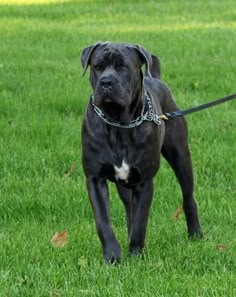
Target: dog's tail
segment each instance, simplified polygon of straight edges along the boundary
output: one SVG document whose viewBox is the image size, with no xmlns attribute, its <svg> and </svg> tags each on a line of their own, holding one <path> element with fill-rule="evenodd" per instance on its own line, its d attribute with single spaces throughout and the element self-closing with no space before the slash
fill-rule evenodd
<svg viewBox="0 0 236 297">
<path fill-rule="evenodd" d="M 154 55 L 152 55 L 152 64 L 149 66 L 151 66 L 150 69 L 151 74 L 153 78 L 160 79 L 161 74 L 160 67 L 160 62 L 159 58 Z"/>
</svg>

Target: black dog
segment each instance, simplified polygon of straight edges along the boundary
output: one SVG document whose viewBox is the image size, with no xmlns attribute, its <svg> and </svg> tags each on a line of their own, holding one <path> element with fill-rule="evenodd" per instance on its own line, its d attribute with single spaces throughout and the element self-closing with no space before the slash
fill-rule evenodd
<svg viewBox="0 0 236 297">
<path fill-rule="evenodd" d="M 114 182 L 125 207 L 129 239 L 129 254 L 136 254 L 143 251 L 149 212 L 153 194 L 153 179 L 156 174 L 160 164 L 160 154 L 164 156 L 174 170 L 180 184 L 183 195 L 183 206 L 186 218 L 189 236 L 202 235 L 198 217 L 197 208 L 193 195 L 193 189 L 194 185 L 191 158 L 187 141 L 187 129 L 184 117 L 165 122 L 158 116 L 164 113 L 179 110 L 166 84 L 160 81 L 160 70 L 158 58 L 150 54 L 142 47 L 135 45 L 104 42 L 99 42 L 84 49 L 81 58 L 84 74 L 89 65 L 91 66 L 90 79 L 94 93 L 91 97 L 87 107 L 82 129 L 83 157 L 83 165 L 87 180 L 87 187 L 96 222 L 97 231 L 102 244 L 104 259 L 108 262 L 119 262 L 121 254 L 120 247 L 111 226 L 109 212 L 109 196 L 107 184 L 107 180 Z M 144 78 L 141 67 L 145 64 L 146 72 Z"/>
</svg>

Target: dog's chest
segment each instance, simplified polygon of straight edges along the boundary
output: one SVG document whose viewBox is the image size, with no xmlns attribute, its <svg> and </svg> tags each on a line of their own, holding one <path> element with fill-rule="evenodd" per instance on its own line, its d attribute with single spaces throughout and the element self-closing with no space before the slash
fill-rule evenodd
<svg viewBox="0 0 236 297">
<path fill-rule="evenodd" d="M 136 129 L 118 129 L 110 127 L 102 133 L 99 134 L 99 137 L 94 138 L 95 127 L 87 136 L 83 149 L 83 164 L 89 173 L 90 171 L 94 175 L 111 181 L 117 183 L 119 183 L 128 188 L 132 188 L 141 183 L 146 179 L 153 176 L 158 165 L 156 150 L 158 150 L 157 142 L 158 138 L 158 129 L 150 125 L 144 125 Z"/>
<path fill-rule="evenodd" d="M 118 182 L 120 180 L 125 183 L 128 183 L 128 180 L 130 172 L 130 167 L 126 162 L 123 158 L 122 165 L 119 167 L 115 165 L 114 166 L 114 172 L 115 178 Z"/>
<path fill-rule="evenodd" d="M 122 184 L 123 185 L 127 187 L 132 187 L 138 183 L 140 183 L 139 182 L 141 178 L 141 173 L 139 169 L 131 164 L 129 164 L 124 158 L 122 162 L 122 163 L 118 165 L 115 163 L 106 163 L 101 166 L 100 174 L 99 175 L 113 182 Z"/>
<path fill-rule="evenodd" d="M 128 137 L 116 135 L 116 139 L 110 140 L 108 145 L 110 154 L 104 154 L 104 163 L 101 169 L 100 174 L 111 181 L 122 184 L 127 187 L 131 187 L 139 182 L 141 178 L 141 173 L 139 161 L 141 153 L 137 151 L 135 140 Z"/>
</svg>

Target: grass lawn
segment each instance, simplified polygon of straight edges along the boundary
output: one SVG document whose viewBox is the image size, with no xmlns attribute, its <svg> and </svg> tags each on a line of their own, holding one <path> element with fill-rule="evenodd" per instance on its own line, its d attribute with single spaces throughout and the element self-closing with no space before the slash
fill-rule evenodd
<svg viewBox="0 0 236 297">
<path fill-rule="evenodd" d="M 155 193 L 149 223 L 144 257 L 129 258 L 127 254 L 127 237 L 123 206 L 115 191 L 114 186 L 110 184 L 112 223 L 122 247 L 122 263 L 118 267 L 105 265 L 102 258 L 100 243 L 96 234 L 92 211 L 87 196 L 81 162 L 81 142 L 80 131 L 82 118 L 91 90 L 88 79 L 89 75 L 81 77 L 80 55 L 82 48 L 99 40 L 107 40 L 140 44 L 160 57 L 162 68 L 162 78 L 170 87 L 180 107 L 187 108 L 236 92 L 236 1 L 231 0 L 161 1 L 112 1 L 0 0 L 0 297 L 41 296 L 63 297 L 86 296 L 187 296 L 236 296 L 236 101 L 188 116 L 189 136 L 195 175 L 195 193 L 198 203 L 201 223 L 205 236 L 203 240 L 190 242 L 187 237 L 184 215 L 180 214 L 179 221 L 173 220 L 173 215 L 182 202 L 180 191 L 174 175 L 164 160 L 155 182 Z M 63 248 L 54 248 L 50 242 L 54 232 L 68 230 L 68 244 Z"/>
</svg>

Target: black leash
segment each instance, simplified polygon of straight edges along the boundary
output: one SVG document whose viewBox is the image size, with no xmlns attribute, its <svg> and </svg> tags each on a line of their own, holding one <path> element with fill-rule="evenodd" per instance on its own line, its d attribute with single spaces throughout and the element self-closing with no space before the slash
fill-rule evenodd
<svg viewBox="0 0 236 297">
<path fill-rule="evenodd" d="M 161 115 L 161 118 L 165 120 L 172 119 L 189 114 L 203 110 L 226 102 L 231 100 L 236 99 L 236 93 L 231 95 L 230 95 L 220 99 L 215 100 L 205 104 L 203 104 L 199 106 L 191 108 L 181 111 L 177 111 L 165 113 L 166 114 Z"/>
</svg>

